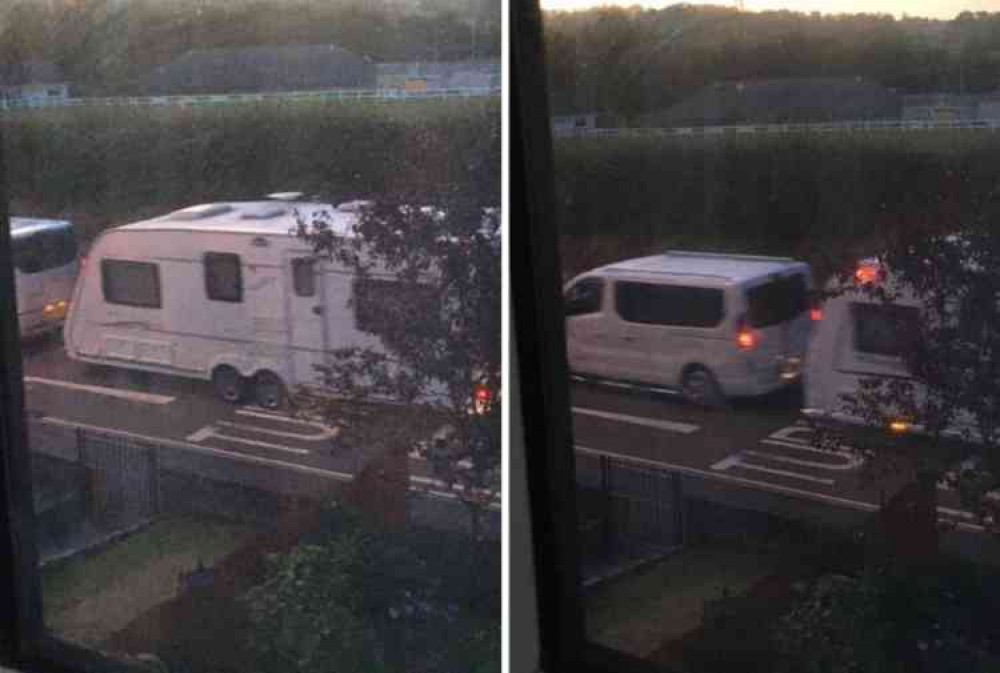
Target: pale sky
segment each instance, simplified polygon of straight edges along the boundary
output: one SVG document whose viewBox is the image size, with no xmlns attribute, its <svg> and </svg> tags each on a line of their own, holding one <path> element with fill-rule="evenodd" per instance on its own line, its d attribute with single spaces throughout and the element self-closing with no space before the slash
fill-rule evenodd
<svg viewBox="0 0 1000 673">
<path fill-rule="evenodd" d="M 1000 12 L 1000 0 L 893 0 L 744 0 L 744 9 L 749 11 L 786 9 L 791 11 L 833 13 L 888 13 L 900 18 L 905 12 L 908 16 L 950 19 L 963 11 L 979 11 Z M 639 5 L 650 8 L 660 8 L 677 3 L 677 0 L 541 0 L 542 8 L 548 10 L 571 10 L 606 5 L 632 6 Z M 702 0 L 686 0 L 685 4 L 736 5 L 736 0 L 717 0 L 709 2 Z"/>
</svg>

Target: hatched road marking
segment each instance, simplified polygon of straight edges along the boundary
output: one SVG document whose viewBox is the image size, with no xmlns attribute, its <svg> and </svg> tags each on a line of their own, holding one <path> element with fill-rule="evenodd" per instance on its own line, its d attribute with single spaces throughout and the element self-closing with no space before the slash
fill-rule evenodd
<svg viewBox="0 0 1000 673">
<path fill-rule="evenodd" d="M 572 413 L 577 414 L 648 427 L 685 434 L 690 434 L 699 430 L 701 426 L 690 424 L 670 421 L 656 420 L 648 418 L 578 407 L 572 407 Z"/>
</svg>

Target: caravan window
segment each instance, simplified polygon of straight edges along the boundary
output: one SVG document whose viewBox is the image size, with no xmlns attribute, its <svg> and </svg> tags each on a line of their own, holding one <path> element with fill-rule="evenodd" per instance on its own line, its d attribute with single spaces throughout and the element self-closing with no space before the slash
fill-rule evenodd
<svg viewBox="0 0 1000 673">
<path fill-rule="evenodd" d="M 311 258 L 297 258 L 292 260 L 292 271 L 294 291 L 297 296 L 304 297 L 315 297 L 316 290 L 315 260 Z"/>
<path fill-rule="evenodd" d="M 903 357 L 908 340 L 904 336 L 919 333 L 919 311 L 914 307 L 859 303 L 852 303 L 850 308 L 854 334 L 854 348 L 859 353 L 892 357 Z"/>
<path fill-rule="evenodd" d="M 204 258 L 206 296 L 209 300 L 242 303 L 242 284 L 240 258 L 238 254 L 227 253 L 205 253 Z"/>
<path fill-rule="evenodd" d="M 101 263 L 103 297 L 108 303 L 147 308 L 161 308 L 162 302 L 158 265 L 153 263 L 104 259 Z"/>
</svg>

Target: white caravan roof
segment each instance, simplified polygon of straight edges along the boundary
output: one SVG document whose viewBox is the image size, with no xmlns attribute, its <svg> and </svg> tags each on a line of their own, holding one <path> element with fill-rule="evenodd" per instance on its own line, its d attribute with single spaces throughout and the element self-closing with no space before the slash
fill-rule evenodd
<svg viewBox="0 0 1000 673">
<path fill-rule="evenodd" d="M 786 271 L 793 267 L 804 269 L 808 266 L 790 258 L 731 254 L 676 251 L 670 251 L 661 254 L 621 261 L 601 267 L 589 273 L 605 273 L 636 278 L 661 279 L 672 276 L 681 279 L 687 277 L 711 284 L 727 285 L 736 284 Z"/>
<path fill-rule="evenodd" d="M 158 217 L 118 227 L 116 231 L 188 231 L 258 235 L 288 235 L 297 224 L 296 212 L 310 223 L 314 213 L 325 212 L 325 220 L 338 236 L 351 236 L 358 216 L 353 212 L 345 212 L 328 204 L 309 202 L 287 202 L 271 200 L 261 201 L 208 203 L 192 206 Z"/>
</svg>

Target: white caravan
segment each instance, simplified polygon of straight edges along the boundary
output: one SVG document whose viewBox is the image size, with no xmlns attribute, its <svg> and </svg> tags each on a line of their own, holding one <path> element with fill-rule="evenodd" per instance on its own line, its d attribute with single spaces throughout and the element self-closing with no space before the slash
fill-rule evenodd
<svg viewBox="0 0 1000 673">
<path fill-rule="evenodd" d="M 78 271 L 78 247 L 71 222 L 59 220 L 12 217 L 10 221 L 19 328 L 22 338 L 38 335 L 58 330 L 63 324 Z"/>
<path fill-rule="evenodd" d="M 840 292 L 823 305 L 821 318 L 810 342 L 804 375 L 805 406 L 802 415 L 813 423 L 848 430 L 858 430 L 867 425 L 865 419 L 851 413 L 841 396 L 858 393 L 862 380 L 873 378 L 909 380 L 911 376 L 904 358 L 905 334 L 919 332 L 922 302 L 906 285 L 899 282 L 888 268 L 875 258 L 860 260 L 852 278 L 843 283 L 836 278 L 829 283 L 829 289 Z M 890 409 L 884 409 L 888 416 L 886 430 L 893 432 L 921 432 L 923 428 Z M 971 415 L 960 413 L 954 426 L 944 431 L 945 436 L 959 437 L 966 432 L 976 433 Z M 893 300 L 890 304 L 865 292 L 865 286 L 872 283 L 880 285 L 892 293 Z M 918 386 L 915 392 L 919 399 L 921 392 Z"/>
<path fill-rule="evenodd" d="M 63 335 L 70 358 L 90 363 L 211 380 L 222 399 L 234 402 L 249 396 L 266 409 L 282 405 L 287 387 L 318 382 L 315 366 L 324 363 L 330 350 L 351 346 L 380 348 L 382 340 L 372 333 L 386 311 L 393 310 L 394 278 L 375 274 L 363 297 L 352 298 L 356 279 L 351 271 L 338 263 L 315 259 L 309 243 L 292 235 L 297 212 L 308 221 L 317 210 L 331 214 L 325 220 L 336 235 L 350 235 L 357 215 L 352 203 L 335 208 L 323 203 L 272 201 L 217 203 L 189 207 L 160 217 L 107 230 L 95 240 L 76 288 Z"/>
<path fill-rule="evenodd" d="M 692 402 L 717 405 L 726 396 L 762 395 L 797 381 L 809 337 L 811 272 L 807 264 L 787 258 L 744 255 L 670 251 L 663 254 L 614 263 L 579 275 L 564 286 L 568 363 L 573 374 L 679 389 Z"/>
</svg>

